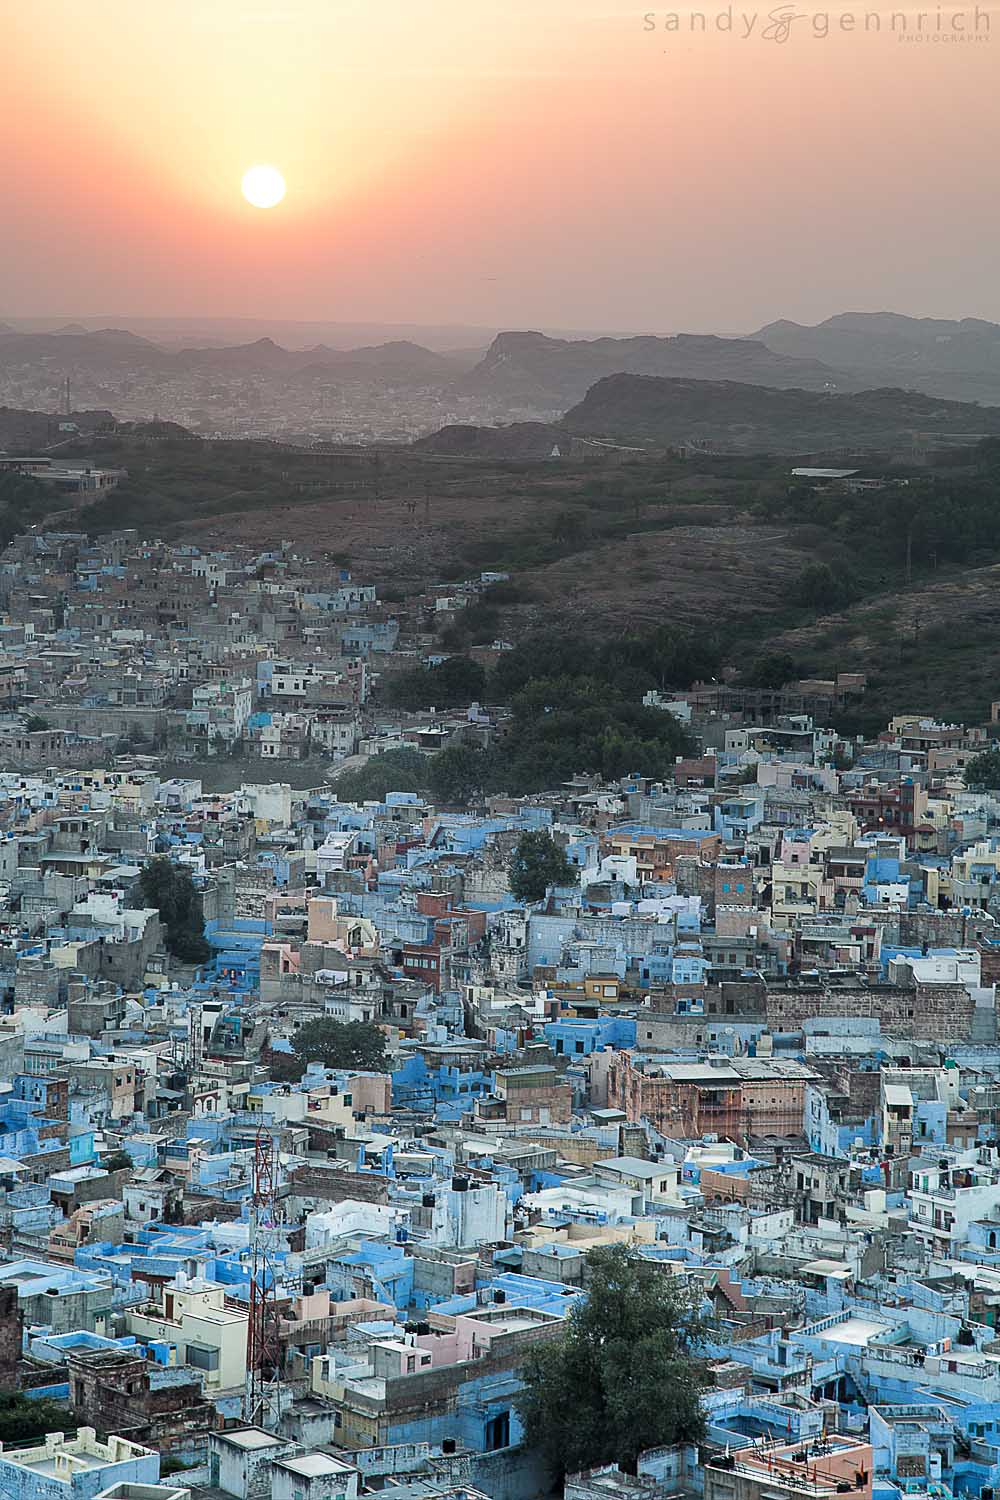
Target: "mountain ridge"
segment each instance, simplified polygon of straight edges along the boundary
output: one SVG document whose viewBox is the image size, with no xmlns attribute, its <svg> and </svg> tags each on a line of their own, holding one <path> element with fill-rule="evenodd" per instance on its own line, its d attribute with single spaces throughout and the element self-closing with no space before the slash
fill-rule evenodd
<svg viewBox="0 0 1000 1500">
<path fill-rule="evenodd" d="M 665 338 L 645 334 L 628 339 L 558 340 L 531 330 L 498 333 L 483 359 L 455 386 L 462 394 L 530 395 L 558 406 L 578 401 L 596 380 L 612 374 L 673 375 L 682 378 L 743 378 L 753 383 L 821 389 L 842 383 L 847 376 L 817 361 L 787 357 L 752 339 L 727 339 L 715 335 L 681 334 Z"/>
<path fill-rule="evenodd" d="M 607 377 L 593 385 L 582 401 L 565 413 L 560 424 L 568 433 L 629 443 L 645 443 L 666 447 L 703 443 L 718 451 L 790 453 L 851 448 L 866 452 L 913 444 L 916 435 L 939 437 L 990 436 L 1000 434 L 1000 408 L 950 400 L 898 388 L 885 388 L 846 393 L 826 393 L 752 385 L 739 382 L 705 382 L 626 374 Z"/>
<path fill-rule="evenodd" d="M 779 318 L 748 336 L 790 357 L 810 358 L 835 364 L 867 379 L 869 384 L 898 384 L 902 378 L 912 388 L 957 399 L 982 399 L 1000 405 L 1000 325 L 981 319 L 914 318 L 889 312 L 867 313 L 848 312 L 835 315 L 813 326 Z"/>
</svg>

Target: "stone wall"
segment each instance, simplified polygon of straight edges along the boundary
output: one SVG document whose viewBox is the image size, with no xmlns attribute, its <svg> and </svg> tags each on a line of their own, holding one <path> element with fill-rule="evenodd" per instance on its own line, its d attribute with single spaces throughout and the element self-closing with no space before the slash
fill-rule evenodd
<svg viewBox="0 0 1000 1500">
<path fill-rule="evenodd" d="M 99 1429 L 156 1446 L 161 1451 L 177 1446 L 189 1447 L 194 1434 L 204 1434 L 217 1423 L 212 1404 L 204 1399 L 198 1377 L 193 1373 L 186 1379 L 180 1371 L 160 1371 L 143 1356 L 108 1350 L 69 1352 L 68 1361 L 70 1404 L 75 1416 L 92 1422 Z"/>
<path fill-rule="evenodd" d="M 16 1287 L 2 1287 L 0 1291 L 0 1388 L 8 1390 L 14 1386 L 16 1372 L 22 1349 L 23 1318 L 19 1305 Z"/>
<path fill-rule="evenodd" d="M 976 1003 L 962 985 L 941 984 L 906 987 L 875 985 L 865 987 L 785 986 L 769 989 L 767 996 L 767 1022 L 770 1030 L 780 1032 L 799 1031 L 806 1020 L 814 1018 L 837 1018 L 878 1019 L 884 1035 L 944 1042 L 970 1036 Z"/>
<path fill-rule="evenodd" d="M 347 1200 L 359 1200 L 365 1202 L 383 1204 L 388 1202 L 388 1187 L 386 1179 L 371 1173 L 361 1174 L 337 1169 L 333 1166 L 311 1165 L 300 1167 L 290 1177 L 291 1197 L 296 1198 L 306 1197 L 320 1199 L 329 1203 L 336 1203 Z"/>
</svg>

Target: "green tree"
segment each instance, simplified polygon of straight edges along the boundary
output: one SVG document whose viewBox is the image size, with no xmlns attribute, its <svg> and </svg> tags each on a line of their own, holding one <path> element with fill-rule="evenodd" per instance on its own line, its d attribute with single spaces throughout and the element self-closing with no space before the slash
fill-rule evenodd
<svg viewBox="0 0 1000 1500">
<path fill-rule="evenodd" d="M 4 548 L 18 534 L 25 531 L 31 522 L 40 522 L 53 505 L 53 498 L 47 486 L 33 478 L 13 473 L 0 474 L 0 548 Z"/>
<path fill-rule="evenodd" d="M 484 696 L 486 676 L 481 664 L 467 657 L 456 654 L 431 667 L 418 667 L 390 679 L 385 686 L 385 699 L 395 706 L 411 711 L 429 707 L 465 707 Z"/>
<path fill-rule="evenodd" d="M 383 1072 L 388 1070 L 389 1062 L 386 1056 L 384 1033 L 375 1025 L 362 1022 L 339 1022 L 332 1019 L 322 1018 L 302 1024 L 292 1042 L 294 1053 L 303 1065 L 314 1061 L 332 1068 L 353 1068 L 362 1070 Z"/>
<path fill-rule="evenodd" d="M 211 957 L 211 949 L 204 936 L 204 921 L 200 897 L 189 871 L 175 864 L 166 856 L 156 856 L 143 866 L 140 877 L 140 890 L 146 905 L 156 908 L 166 931 L 166 946 L 169 953 L 183 963 L 202 964 Z"/>
<path fill-rule="evenodd" d="M 583 678 L 608 684 L 619 697 L 626 691 L 638 700 L 647 689 L 682 688 L 717 675 L 721 659 L 719 644 L 707 629 L 694 633 L 664 625 L 647 632 L 615 636 L 598 642 L 579 633 L 571 636 L 555 629 L 535 633 L 501 656 L 493 671 L 487 693 L 489 701 L 506 702 L 540 676 L 550 679 Z"/>
<path fill-rule="evenodd" d="M 545 830 L 523 832 L 507 866 L 511 891 L 518 901 L 537 901 L 542 899 L 550 886 L 571 884 L 575 878 L 574 868 L 563 851 Z"/>
<path fill-rule="evenodd" d="M 995 790 L 1000 788 L 1000 748 L 993 748 L 969 759 L 964 769 L 964 777 L 967 786 Z"/>
<path fill-rule="evenodd" d="M 48 1398 L 32 1399 L 20 1392 L 10 1391 L 0 1391 L 0 1443 L 5 1445 L 39 1439 L 54 1431 L 66 1432 L 72 1423 L 71 1414 L 67 1406 Z"/>
<path fill-rule="evenodd" d="M 477 600 L 454 613 L 441 637 L 441 643 L 447 650 L 459 650 L 468 645 L 487 644 L 497 637 L 501 630 L 501 615 L 495 606 L 482 600 Z M 483 689 L 481 684 L 472 696 L 481 698 Z M 483 685 L 486 678 L 483 673 Z"/>
<path fill-rule="evenodd" d="M 435 799 L 441 802 L 466 805 L 482 794 L 490 784 L 493 772 L 493 758 L 488 751 L 464 744 L 457 744 L 448 747 L 433 757 L 430 764 L 430 789 Z"/>
<path fill-rule="evenodd" d="M 563 542 L 572 546 L 578 543 L 588 534 L 588 520 L 584 515 L 568 510 L 563 510 L 557 513 L 550 526 L 552 536 L 558 542 Z"/>
<path fill-rule="evenodd" d="M 133 1166 L 132 1158 L 127 1151 L 119 1148 L 110 1153 L 103 1161 L 103 1165 L 106 1171 L 112 1172 L 120 1170 L 131 1170 Z"/>
<path fill-rule="evenodd" d="M 585 677 L 564 677 L 557 679 L 534 679 L 512 700 L 513 725 L 500 743 L 494 782 L 496 789 L 518 794 L 554 787 L 576 773 L 595 773 L 607 780 L 627 772 L 664 777 L 670 774 L 677 755 L 686 750 L 690 741 L 678 722 L 668 712 L 643 706 L 614 683 Z"/>
<path fill-rule="evenodd" d="M 530 1347 L 522 1368 L 523 1388 L 516 1402 L 528 1445 L 540 1451 L 557 1481 L 567 1474 L 613 1462 L 634 1473 L 637 1456 L 646 1448 L 701 1439 L 705 1428 L 699 1397 L 703 1376 L 691 1346 L 702 1326 L 695 1297 L 681 1281 L 627 1247 L 620 1245 L 591 1251 L 586 1260 L 588 1295 L 573 1305 L 563 1335 Z"/>
<path fill-rule="evenodd" d="M 45 731 L 49 729 L 49 721 L 41 715 L 33 714 L 28 717 L 25 726 L 26 732 L 31 733 Z"/>
<path fill-rule="evenodd" d="M 832 568 L 828 563 L 816 562 L 807 565 L 800 573 L 793 587 L 793 597 L 796 603 L 820 612 L 838 608 L 851 602 L 856 595 L 856 590 L 852 579 L 845 568 Z"/>
<path fill-rule="evenodd" d="M 742 676 L 743 686 L 753 688 L 778 689 L 801 676 L 801 667 L 789 653 L 772 651 L 756 658 Z"/>
<path fill-rule="evenodd" d="M 418 750 L 401 749 L 382 753 L 370 758 L 365 765 L 354 771 L 348 771 L 335 778 L 332 784 L 338 799 L 344 802 L 383 801 L 388 792 L 422 792 L 428 788 L 430 759 Z"/>
</svg>

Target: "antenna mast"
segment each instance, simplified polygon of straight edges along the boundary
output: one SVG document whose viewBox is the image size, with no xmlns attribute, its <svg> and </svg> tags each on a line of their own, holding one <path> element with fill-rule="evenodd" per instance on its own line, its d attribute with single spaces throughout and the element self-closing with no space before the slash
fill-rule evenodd
<svg viewBox="0 0 1000 1500">
<path fill-rule="evenodd" d="M 269 1129 L 262 1125 L 257 1131 L 254 1148 L 249 1244 L 251 1252 L 247 1349 L 247 1369 L 244 1416 L 247 1423 L 275 1429 L 281 1416 L 280 1391 L 281 1351 L 276 1282 L 277 1216 L 276 1196 L 278 1172 L 277 1144 Z"/>
</svg>

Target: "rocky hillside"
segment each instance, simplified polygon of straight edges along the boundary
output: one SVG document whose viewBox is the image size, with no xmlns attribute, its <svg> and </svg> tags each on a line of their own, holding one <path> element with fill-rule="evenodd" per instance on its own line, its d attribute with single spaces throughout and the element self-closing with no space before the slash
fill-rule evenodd
<svg viewBox="0 0 1000 1500">
<path fill-rule="evenodd" d="M 581 399 L 592 384 L 604 377 L 624 373 L 720 381 L 744 381 L 763 385 L 821 390 L 834 386 L 844 387 L 844 378 L 831 368 L 815 360 L 792 358 L 751 340 L 685 334 L 670 338 L 640 337 L 623 339 L 567 340 L 551 338 L 537 332 L 508 332 L 499 334 L 480 363 L 458 383 L 456 390 L 469 395 L 491 395 L 560 409 Z"/>
<path fill-rule="evenodd" d="M 957 399 L 1000 403 L 1000 325 L 979 319 L 953 320 L 909 317 L 885 312 L 839 314 L 813 327 L 781 319 L 762 328 L 751 338 L 788 357 L 818 360 L 847 371 L 868 386 L 899 385 Z"/>
<path fill-rule="evenodd" d="M 912 447 L 915 439 L 934 447 L 935 439 L 1000 435 L 1000 409 L 950 401 L 898 389 L 870 390 L 855 394 L 820 393 L 802 390 L 782 390 L 749 384 L 616 375 L 595 383 L 582 401 L 565 414 L 562 425 L 571 433 L 655 446 L 704 445 L 714 451 L 787 453 L 895 451 Z"/>
</svg>

